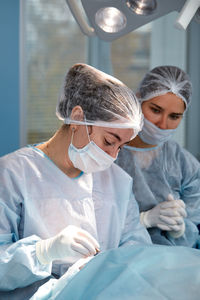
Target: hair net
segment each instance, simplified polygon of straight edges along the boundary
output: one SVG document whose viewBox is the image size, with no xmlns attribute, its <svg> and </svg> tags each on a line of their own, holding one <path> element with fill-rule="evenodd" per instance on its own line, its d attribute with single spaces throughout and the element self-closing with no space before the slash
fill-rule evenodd
<svg viewBox="0 0 200 300">
<path fill-rule="evenodd" d="M 179 68 L 175 66 L 158 66 L 146 74 L 140 84 L 137 92 L 139 93 L 139 101 L 142 102 L 158 96 L 163 95 L 170 92 L 181 98 L 184 102 L 187 108 L 191 101 L 192 87 L 191 82 L 188 75 L 184 71 Z"/>
<path fill-rule="evenodd" d="M 105 127 L 122 128 L 134 128 L 134 136 L 141 130 L 143 123 L 143 117 L 139 103 L 133 92 L 125 85 L 120 81 L 115 78 L 88 65 L 80 63 L 82 64 L 76 64 L 70 68 L 64 80 L 64 84 L 61 93 L 57 107 L 57 116 L 67 124 L 71 123 L 92 125 Z M 76 106 L 81 106 L 84 113 L 84 118 L 77 120 L 71 119 L 71 115 L 72 109 Z"/>
</svg>

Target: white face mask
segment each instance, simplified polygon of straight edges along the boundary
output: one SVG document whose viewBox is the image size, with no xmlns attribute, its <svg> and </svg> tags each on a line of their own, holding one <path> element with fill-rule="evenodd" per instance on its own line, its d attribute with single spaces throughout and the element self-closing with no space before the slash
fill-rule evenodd
<svg viewBox="0 0 200 300">
<path fill-rule="evenodd" d="M 89 140 L 90 142 L 84 147 L 80 149 L 76 148 L 72 143 L 73 139 L 73 134 L 75 133 L 72 133 L 72 137 L 71 142 L 68 149 L 68 153 L 69 157 L 75 168 L 76 168 L 86 173 L 92 173 L 104 170 L 110 167 L 112 163 L 116 160 L 117 157 L 115 158 L 112 157 L 105 152 L 92 141 L 90 141 L 89 134 L 88 135 Z M 87 129 L 87 124 L 86 127 Z M 87 132 L 88 134 L 88 129 Z"/>
<path fill-rule="evenodd" d="M 142 141 L 148 144 L 153 145 L 157 145 L 161 143 L 163 143 L 167 141 L 171 138 L 174 133 L 176 129 L 161 129 L 145 118 L 144 119 L 144 124 L 142 130 L 138 134 Z"/>
</svg>

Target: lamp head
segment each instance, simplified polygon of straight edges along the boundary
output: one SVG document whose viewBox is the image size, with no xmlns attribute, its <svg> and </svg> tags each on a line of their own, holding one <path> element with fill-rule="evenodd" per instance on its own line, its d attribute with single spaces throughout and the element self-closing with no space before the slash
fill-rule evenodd
<svg viewBox="0 0 200 300">
<path fill-rule="evenodd" d="M 189 1 L 192 2 L 200 2 L 200 0 L 129 0 L 81 0 L 82 6 L 87 18 L 84 18 L 77 3 L 77 0 L 66 0 L 66 1 L 83 33 L 89 36 L 96 35 L 101 39 L 107 41 L 112 41 L 140 27 L 173 11 L 180 11 L 184 4 Z M 85 20 L 88 19 L 88 22 Z"/>
<path fill-rule="evenodd" d="M 156 0 L 127 0 L 127 6 L 133 11 L 137 14 L 142 15 L 149 15 L 155 12 L 156 8 L 157 8 L 157 4 Z"/>
</svg>

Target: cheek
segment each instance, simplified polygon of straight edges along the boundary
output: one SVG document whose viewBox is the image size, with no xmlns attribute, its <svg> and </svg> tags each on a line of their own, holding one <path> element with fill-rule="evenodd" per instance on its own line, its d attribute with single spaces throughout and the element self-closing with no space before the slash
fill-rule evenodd
<svg viewBox="0 0 200 300">
<path fill-rule="evenodd" d="M 91 135 L 90 138 L 95 144 L 103 150 L 104 150 L 103 147 L 104 146 L 103 139 L 101 136 L 97 135 Z"/>
<path fill-rule="evenodd" d="M 169 123 L 170 121 L 169 128 L 170 129 L 176 129 L 179 125 L 182 119 L 177 119 L 179 120 L 170 120 Z"/>
<path fill-rule="evenodd" d="M 73 145 L 78 148 L 80 148 L 78 149 L 82 148 L 88 144 L 89 142 L 88 136 L 86 132 L 84 132 L 80 131 L 80 132 L 75 133 L 73 138 L 72 141 Z"/>
<path fill-rule="evenodd" d="M 144 108 L 142 111 L 144 115 L 145 118 L 149 121 L 153 123 L 155 122 L 159 119 L 159 115 L 154 114 L 152 111 L 147 108 Z"/>
</svg>

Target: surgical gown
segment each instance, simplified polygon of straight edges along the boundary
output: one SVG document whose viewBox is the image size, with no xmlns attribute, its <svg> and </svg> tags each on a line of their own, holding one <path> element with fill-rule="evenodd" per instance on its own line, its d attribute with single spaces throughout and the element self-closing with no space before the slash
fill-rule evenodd
<svg viewBox="0 0 200 300">
<path fill-rule="evenodd" d="M 186 228 L 185 233 L 182 237 L 175 239 L 170 236 L 167 231 L 163 231 L 158 228 L 152 228 L 148 229 L 153 243 L 167 245 L 181 245 L 191 247 L 195 247 L 198 236 L 198 230 L 197 225 L 200 224 L 200 164 L 191 154 L 174 141 L 170 140 L 154 148 L 147 148 L 143 149 L 127 146 L 122 149 L 118 155 L 117 164 L 123 168 L 133 179 L 133 192 L 138 203 L 140 212 L 146 211 L 152 208 L 161 202 L 167 200 L 168 194 L 171 193 L 175 199 L 181 199 L 185 202 L 187 214 L 185 221 Z"/>
<path fill-rule="evenodd" d="M 34 147 L 25 147 L 0 159 L 0 299 L 28 299 L 42 283 L 53 275 L 59 278 L 68 268 L 70 264 L 66 261 L 56 261 L 52 264 L 43 265 L 37 260 L 35 252 L 35 244 L 40 239 L 46 239 L 55 235 L 70 224 L 78 226 L 86 230 L 96 238 L 100 244 L 101 251 L 129 244 L 151 244 L 151 240 L 147 231 L 139 222 L 139 213 L 138 206 L 132 193 L 132 178 L 120 168 L 114 164 L 107 170 L 93 174 L 84 174 L 76 178 L 72 179 L 67 176 L 41 151 Z"/>
</svg>

